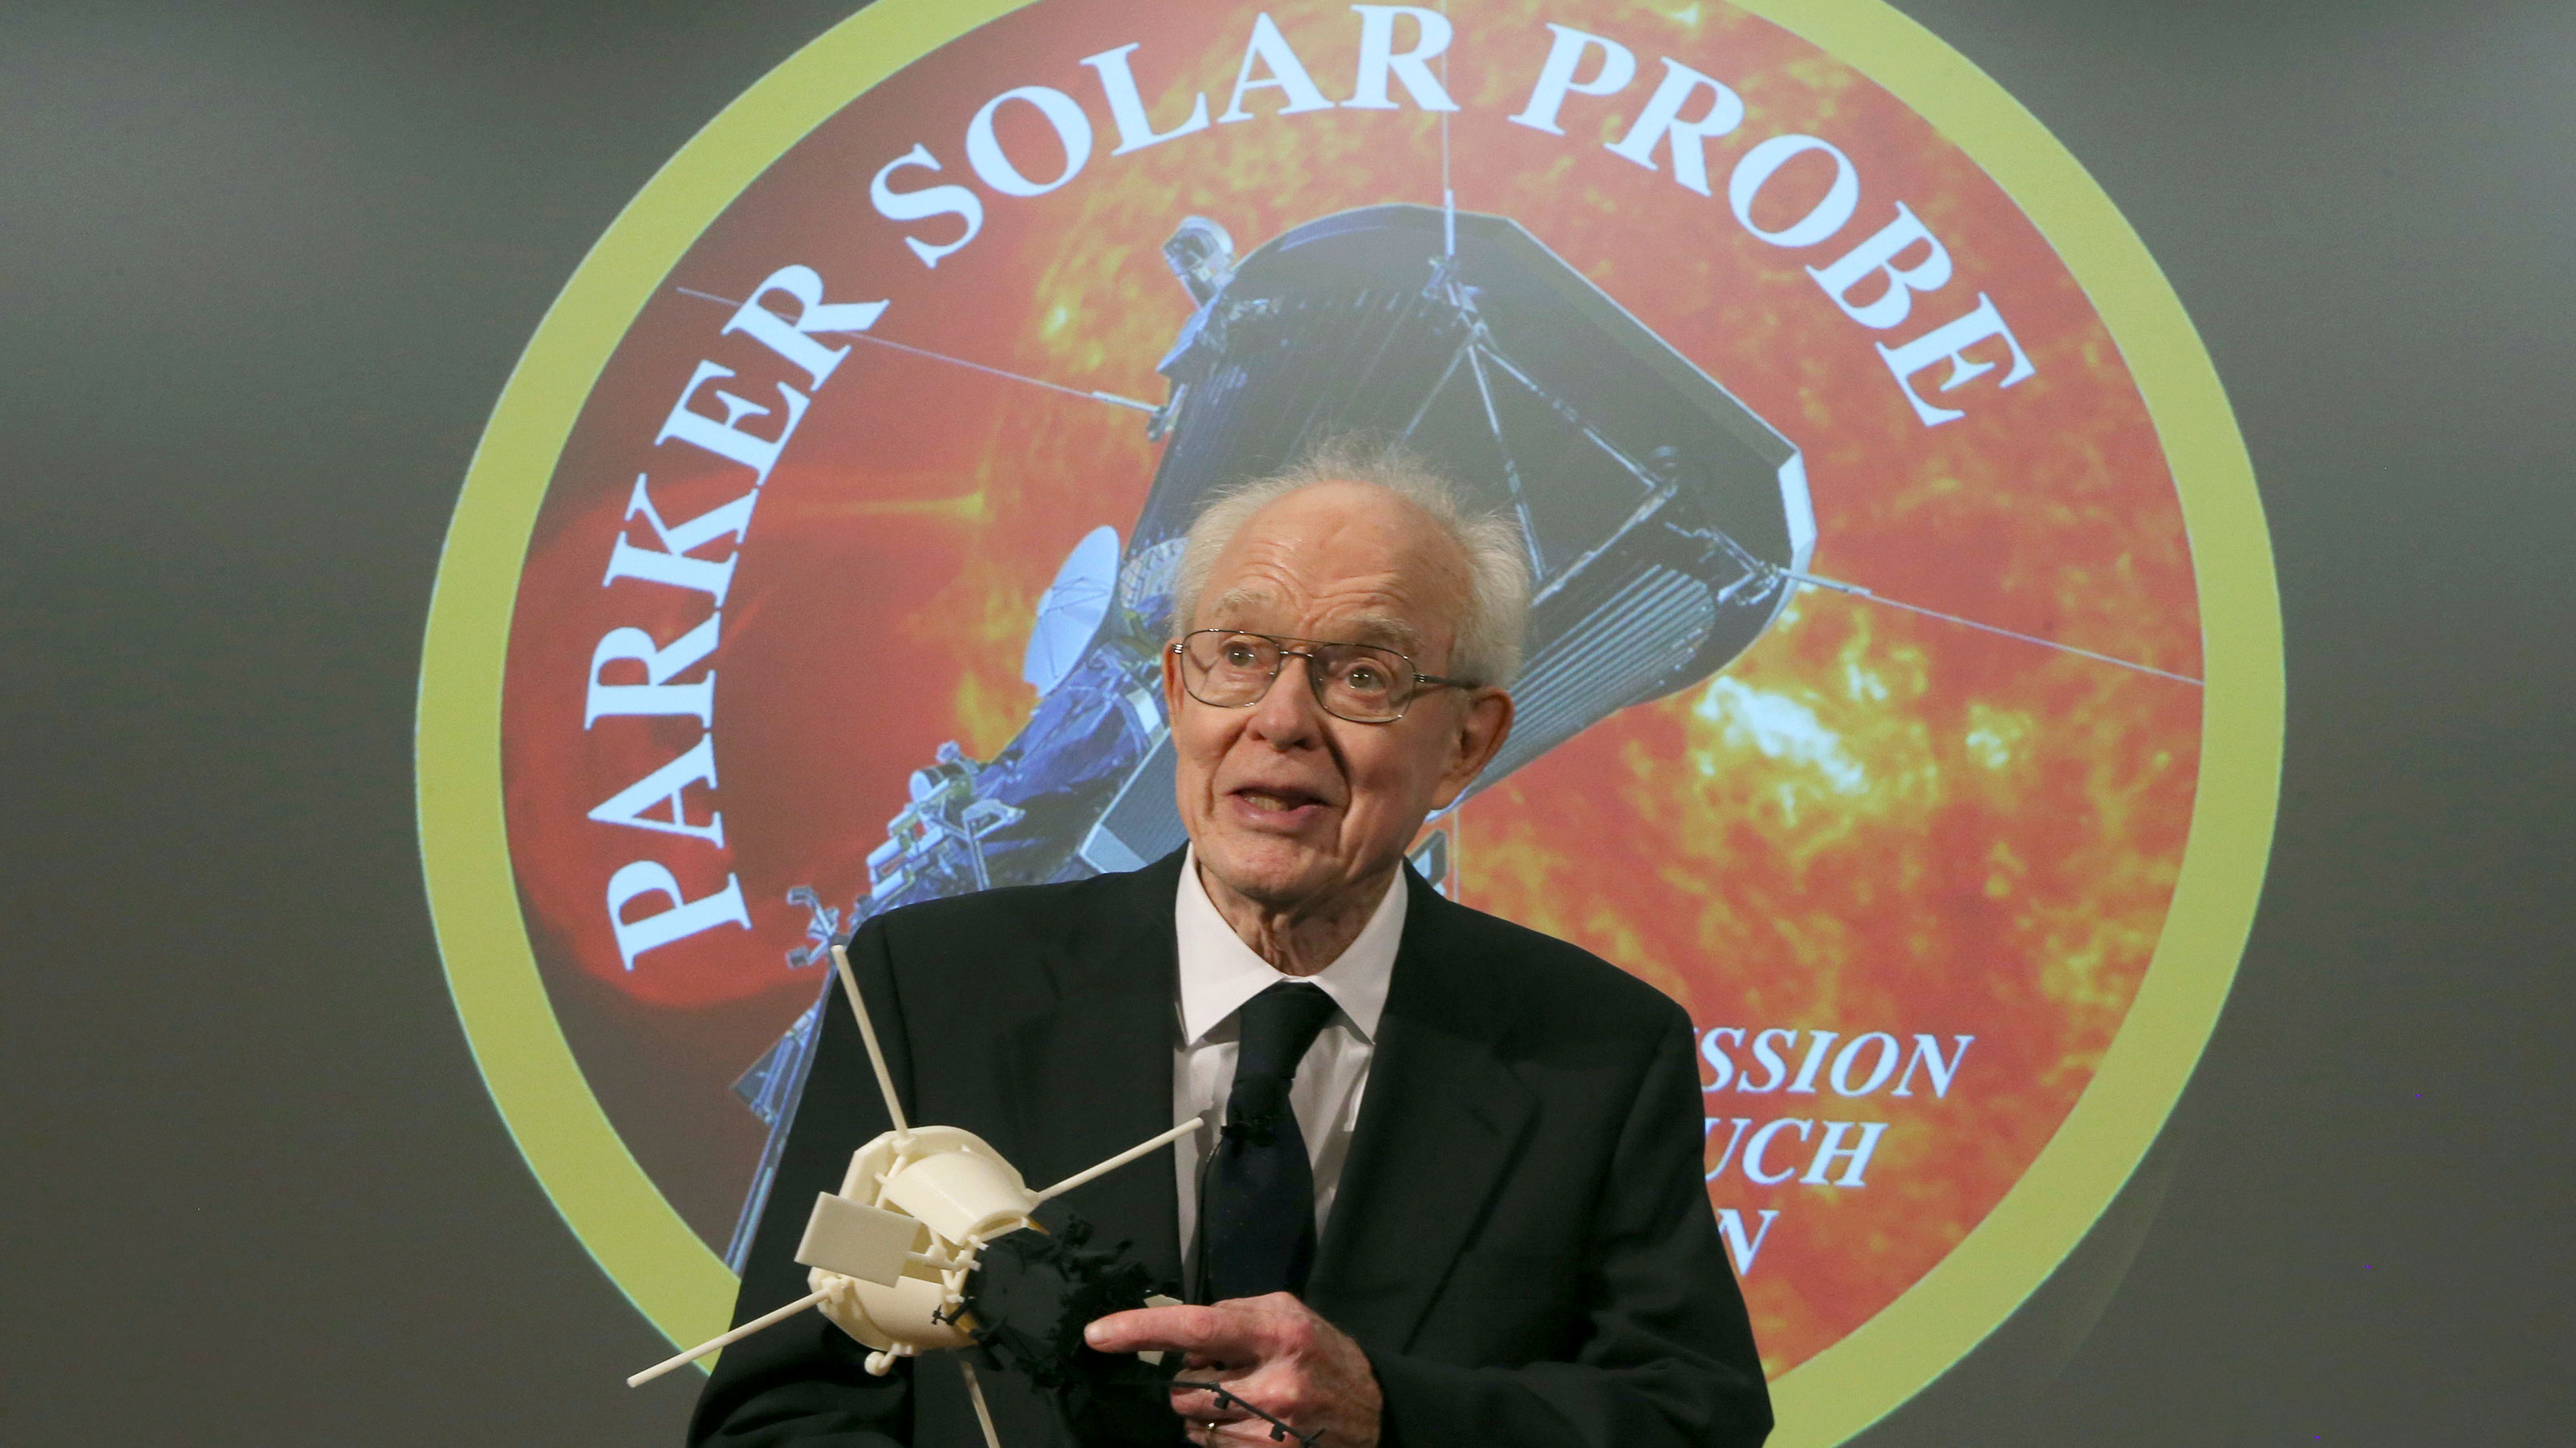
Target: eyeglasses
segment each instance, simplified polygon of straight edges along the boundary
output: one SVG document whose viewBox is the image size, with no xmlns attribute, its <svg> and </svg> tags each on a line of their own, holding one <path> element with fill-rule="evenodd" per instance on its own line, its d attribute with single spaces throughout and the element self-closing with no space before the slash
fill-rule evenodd
<svg viewBox="0 0 2576 1448">
<path fill-rule="evenodd" d="M 1281 637 L 1220 629 L 1203 629 L 1187 634 L 1170 648 L 1183 659 L 1183 682 L 1192 698 L 1216 708 L 1244 708 L 1260 703 L 1290 656 L 1306 659 L 1308 683 L 1319 706 L 1330 715 L 1355 723 L 1382 724 L 1400 720 L 1410 702 L 1427 688 L 1466 686 L 1464 681 L 1418 673 L 1407 656 L 1382 647 Z"/>
</svg>

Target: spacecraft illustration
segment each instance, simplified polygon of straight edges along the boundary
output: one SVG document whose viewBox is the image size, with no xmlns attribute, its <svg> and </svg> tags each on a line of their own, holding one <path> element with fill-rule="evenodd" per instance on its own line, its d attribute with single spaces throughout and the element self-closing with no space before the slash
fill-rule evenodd
<svg viewBox="0 0 2576 1448">
<path fill-rule="evenodd" d="M 1535 584 L 1512 738 L 1475 787 L 1483 789 L 1612 713 L 1706 680 L 1760 637 L 1804 576 L 1816 536 L 1801 455 L 1788 440 L 1510 218 L 1388 203 L 1331 214 L 1296 226 L 1239 258 L 1221 225 L 1191 216 L 1164 243 L 1164 257 L 1196 306 L 1158 367 L 1169 393 L 1145 424 L 1163 449 L 1149 494 L 1124 541 L 1107 525 L 1080 540 L 1041 599 L 1022 674 L 1040 696 L 1025 728 L 989 760 L 946 745 L 910 779 L 910 798 L 869 858 L 869 889 L 843 915 L 805 886 L 789 895 L 815 918 L 790 964 L 809 967 L 867 917 L 908 903 L 1005 885 L 1052 882 L 1141 867 L 1183 844 L 1159 674 L 1176 568 L 1190 520 L 1212 492 L 1281 470 L 1324 441 L 1355 434 L 1397 445 L 1457 483 L 1469 502 L 1518 520 Z M 733 1088 L 768 1128 L 768 1142 L 724 1256 L 738 1271 L 766 1201 L 829 998 L 829 985 Z M 1433 831 L 1415 857 L 1435 882 L 1446 874 L 1446 834 Z"/>
</svg>

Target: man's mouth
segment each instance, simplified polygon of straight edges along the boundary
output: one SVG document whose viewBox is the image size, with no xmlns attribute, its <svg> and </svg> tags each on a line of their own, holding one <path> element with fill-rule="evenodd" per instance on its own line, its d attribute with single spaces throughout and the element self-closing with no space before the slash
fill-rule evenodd
<svg viewBox="0 0 2576 1448">
<path fill-rule="evenodd" d="M 1233 791 L 1233 796 L 1255 810 L 1264 813 L 1285 814 L 1323 803 L 1321 797 L 1313 793 L 1287 787 L 1244 787 Z"/>
</svg>

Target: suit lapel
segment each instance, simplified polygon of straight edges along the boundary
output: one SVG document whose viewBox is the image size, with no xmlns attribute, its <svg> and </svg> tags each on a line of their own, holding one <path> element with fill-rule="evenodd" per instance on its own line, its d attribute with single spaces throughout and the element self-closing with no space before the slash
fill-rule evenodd
<svg viewBox="0 0 2576 1448">
<path fill-rule="evenodd" d="M 1317 1311 L 1363 1342 L 1404 1351 L 1515 1154 L 1535 1106 L 1533 1095 L 1503 1065 L 1499 1049 L 1506 1027 L 1470 963 L 1450 956 L 1446 913 L 1457 910 L 1407 869 L 1408 917 L 1373 1058 L 1360 1117 L 1306 1298 Z"/>
<path fill-rule="evenodd" d="M 1055 958 L 1055 1006 L 1012 1025 L 1002 1037 L 1011 1062 L 1021 1155 L 1031 1188 L 1041 1188 L 1167 1129 L 1172 1123 L 1172 1055 L 1178 965 L 1172 918 L 1180 855 L 1104 884 L 1088 912 L 1072 922 L 1062 954 Z M 1075 1190 L 1040 1214 L 1057 1224 L 1068 1211 L 1093 1223 L 1102 1247 L 1126 1239 L 1158 1281 L 1180 1281 L 1176 1192 L 1170 1157 L 1157 1153 Z"/>
</svg>

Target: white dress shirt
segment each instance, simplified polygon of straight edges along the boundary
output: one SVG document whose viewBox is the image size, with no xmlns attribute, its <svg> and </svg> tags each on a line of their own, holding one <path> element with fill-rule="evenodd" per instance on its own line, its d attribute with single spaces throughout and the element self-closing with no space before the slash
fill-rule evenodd
<svg viewBox="0 0 2576 1448">
<path fill-rule="evenodd" d="M 1175 903 L 1179 975 L 1179 1040 L 1173 1063 L 1174 1123 L 1200 1114 L 1204 1126 L 1176 1142 L 1175 1163 L 1182 1261 L 1194 1261 L 1199 1171 L 1218 1139 L 1237 1064 L 1240 1007 L 1273 984 L 1302 978 L 1324 989 L 1338 1007 L 1304 1057 L 1291 1088 L 1290 1103 L 1308 1149 L 1314 1184 L 1318 1237 L 1329 1215 L 1357 1118 L 1407 909 L 1407 891 L 1400 872 L 1360 933 L 1338 958 L 1312 977 L 1292 977 L 1274 968 L 1241 940 L 1211 902 L 1196 870 L 1194 850 L 1186 856 Z"/>
</svg>

